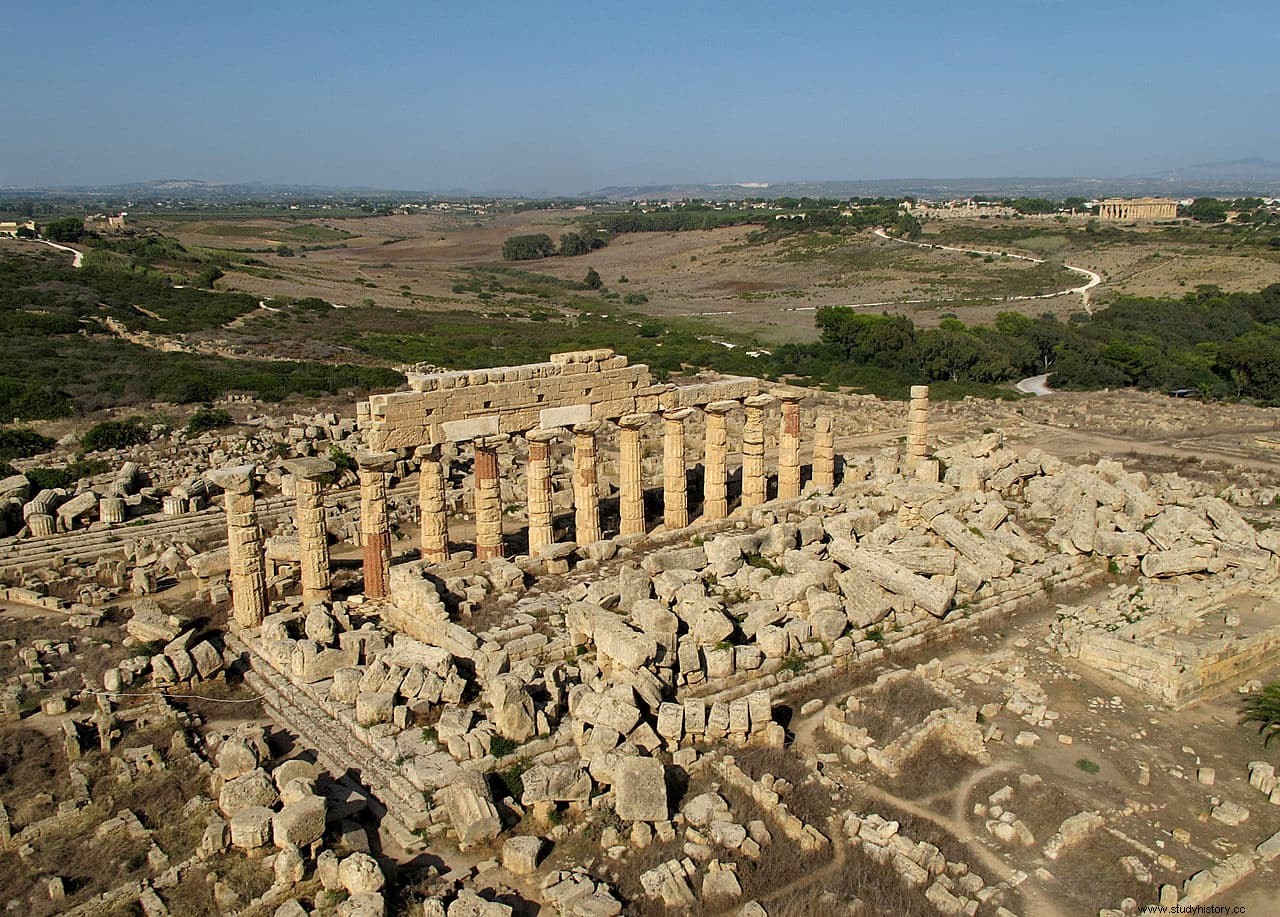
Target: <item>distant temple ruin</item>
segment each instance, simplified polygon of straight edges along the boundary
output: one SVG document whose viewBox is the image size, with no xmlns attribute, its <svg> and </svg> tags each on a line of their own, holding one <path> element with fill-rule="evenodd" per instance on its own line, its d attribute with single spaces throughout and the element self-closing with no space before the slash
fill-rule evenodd
<svg viewBox="0 0 1280 917">
<path fill-rule="evenodd" d="M 1111 198 L 1100 201 L 1098 213 L 1100 218 L 1121 221 L 1175 219 L 1177 215 L 1178 202 L 1172 199 L 1148 197 L 1141 198 Z"/>
</svg>

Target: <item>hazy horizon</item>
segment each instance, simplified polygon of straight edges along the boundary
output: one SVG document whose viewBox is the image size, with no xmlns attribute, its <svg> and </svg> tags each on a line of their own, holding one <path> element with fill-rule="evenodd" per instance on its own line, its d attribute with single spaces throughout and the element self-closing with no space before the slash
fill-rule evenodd
<svg viewBox="0 0 1280 917">
<path fill-rule="evenodd" d="M 224 183 L 573 194 L 615 185 L 872 181 L 912 177 L 1150 176 L 1198 163 L 1277 158 L 1280 96 L 1267 66 L 1280 38 L 1280 8 L 1259 2 L 1133 2 L 1119 5 L 1091 0 L 986 0 L 964 5 L 921 2 L 904 11 L 865 4 L 814 3 L 792 11 L 761 3 L 648 4 L 645 8 L 490 5 L 462 9 L 433 4 L 225 3 L 213 8 L 163 8 L 144 3 L 26 5 L 7 10 L 0 48 L 9 62 L 6 132 L 0 139 L 0 185 L 31 187 L 110 185 L 169 178 Z"/>
</svg>

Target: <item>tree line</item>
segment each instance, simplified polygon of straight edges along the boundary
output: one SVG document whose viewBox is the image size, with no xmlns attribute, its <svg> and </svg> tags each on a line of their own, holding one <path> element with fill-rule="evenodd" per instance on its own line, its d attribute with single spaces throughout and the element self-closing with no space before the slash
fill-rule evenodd
<svg viewBox="0 0 1280 917">
<path fill-rule="evenodd" d="M 998 384 L 1050 372 L 1054 388 L 1083 390 L 1130 387 L 1161 391 L 1191 389 L 1208 398 L 1250 398 L 1266 403 L 1280 403 L 1280 283 L 1254 293 L 1227 293 L 1208 285 L 1180 299 L 1125 297 L 1090 317 L 1080 312 L 1063 322 L 1048 312 L 1036 318 L 1013 312 L 1000 312 L 993 325 L 967 325 L 954 316 L 945 317 L 937 328 L 918 328 L 908 317 L 863 313 L 848 307 L 826 307 L 816 312 L 819 342 L 781 346 L 773 353 L 773 371 L 831 384 L 860 384 L 872 370 L 905 380 L 967 384 Z"/>
</svg>

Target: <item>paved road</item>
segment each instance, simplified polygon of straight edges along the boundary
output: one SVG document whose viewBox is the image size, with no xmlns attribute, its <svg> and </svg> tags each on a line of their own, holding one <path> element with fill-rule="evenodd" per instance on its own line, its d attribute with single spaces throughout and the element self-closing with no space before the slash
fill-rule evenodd
<svg viewBox="0 0 1280 917">
<path fill-rule="evenodd" d="M 67 252 L 73 255 L 73 267 L 78 268 L 82 267 L 84 254 L 73 248 L 46 240 L 41 239 L 35 240 L 53 248 Z"/>
<path fill-rule="evenodd" d="M 1020 380 L 1016 385 L 1017 390 L 1021 392 L 1038 396 L 1052 395 L 1053 391 L 1047 386 L 1047 379 L 1050 374 L 1043 374 L 1041 375 Z"/>
</svg>

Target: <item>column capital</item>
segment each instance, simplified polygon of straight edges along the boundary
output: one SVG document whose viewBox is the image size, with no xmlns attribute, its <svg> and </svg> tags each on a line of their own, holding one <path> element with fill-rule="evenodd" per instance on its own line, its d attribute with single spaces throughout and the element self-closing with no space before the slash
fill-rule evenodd
<svg viewBox="0 0 1280 917">
<path fill-rule="evenodd" d="M 205 478 L 208 483 L 230 493 L 238 493 L 243 494 L 252 493 L 255 485 L 258 473 L 256 464 L 237 465 L 211 470 L 205 473 Z"/>
<path fill-rule="evenodd" d="M 617 425 L 625 429 L 640 429 L 647 425 L 652 419 L 652 414 L 646 413 L 634 413 L 625 415 L 616 420 Z"/>
<path fill-rule="evenodd" d="M 719 415 L 723 415 L 739 408 L 741 404 L 736 400 L 720 400 L 711 402 L 705 405 L 703 409 L 706 413 Z"/>
<path fill-rule="evenodd" d="M 329 474 L 333 473 L 336 469 L 335 463 L 328 459 L 320 457 L 303 457 L 286 460 L 282 463 L 283 467 L 294 476 L 310 480 L 318 480 Z"/>
<path fill-rule="evenodd" d="M 442 452 L 441 444 L 430 444 L 416 447 L 414 451 L 415 457 L 424 460 L 436 461 L 440 459 Z"/>
<path fill-rule="evenodd" d="M 913 399 L 921 399 L 929 397 L 929 385 L 914 385 L 910 387 L 910 397 Z"/>
<path fill-rule="evenodd" d="M 356 463 L 362 470 L 373 471 L 390 471 L 398 458 L 395 452 L 374 452 L 360 451 L 355 456 Z"/>
<path fill-rule="evenodd" d="M 801 393 L 790 389 L 783 389 L 779 388 L 771 390 L 770 394 L 779 401 L 786 403 L 797 403 L 805 396 Z"/>
<path fill-rule="evenodd" d="M 768 407 L 775 403 L 776 399 L 773 395 L 765 393 L 762 393 L 745 398 L 743 402 L 744 408 L 763 409 Z"/>
<path fill-rule="evenodd" d="M 565 436 L 568 433 L 564 427 L 557 427 L 543 428 L 539 427 L 526 431 L 524 437 L 528 442 L 545 443 L 550 443 Z"/>
<path fill-rule="evenodd" d="M 593 435 L 599 432 L 603 429 L 604 425 L 602 421 L 594 420 L 575 424 L 570 428 L 575 435 Z"/>
<path fill-rule="evenodd" d="M 478 449 L 487 449 L 491 450 L 496 449 L 510 442 L 511 438 L 509 434 L 494 434 L 477 437 L 472 440 L 473 448 Z"/>
<path fill-rule="evenodd" d="M 662 413 L 663 421 L 682 422 L 692 416 L 694 412 L 692 408 L 688 407 L 680 407 L 671 409 L 664 410 Z"/>
</svg>

